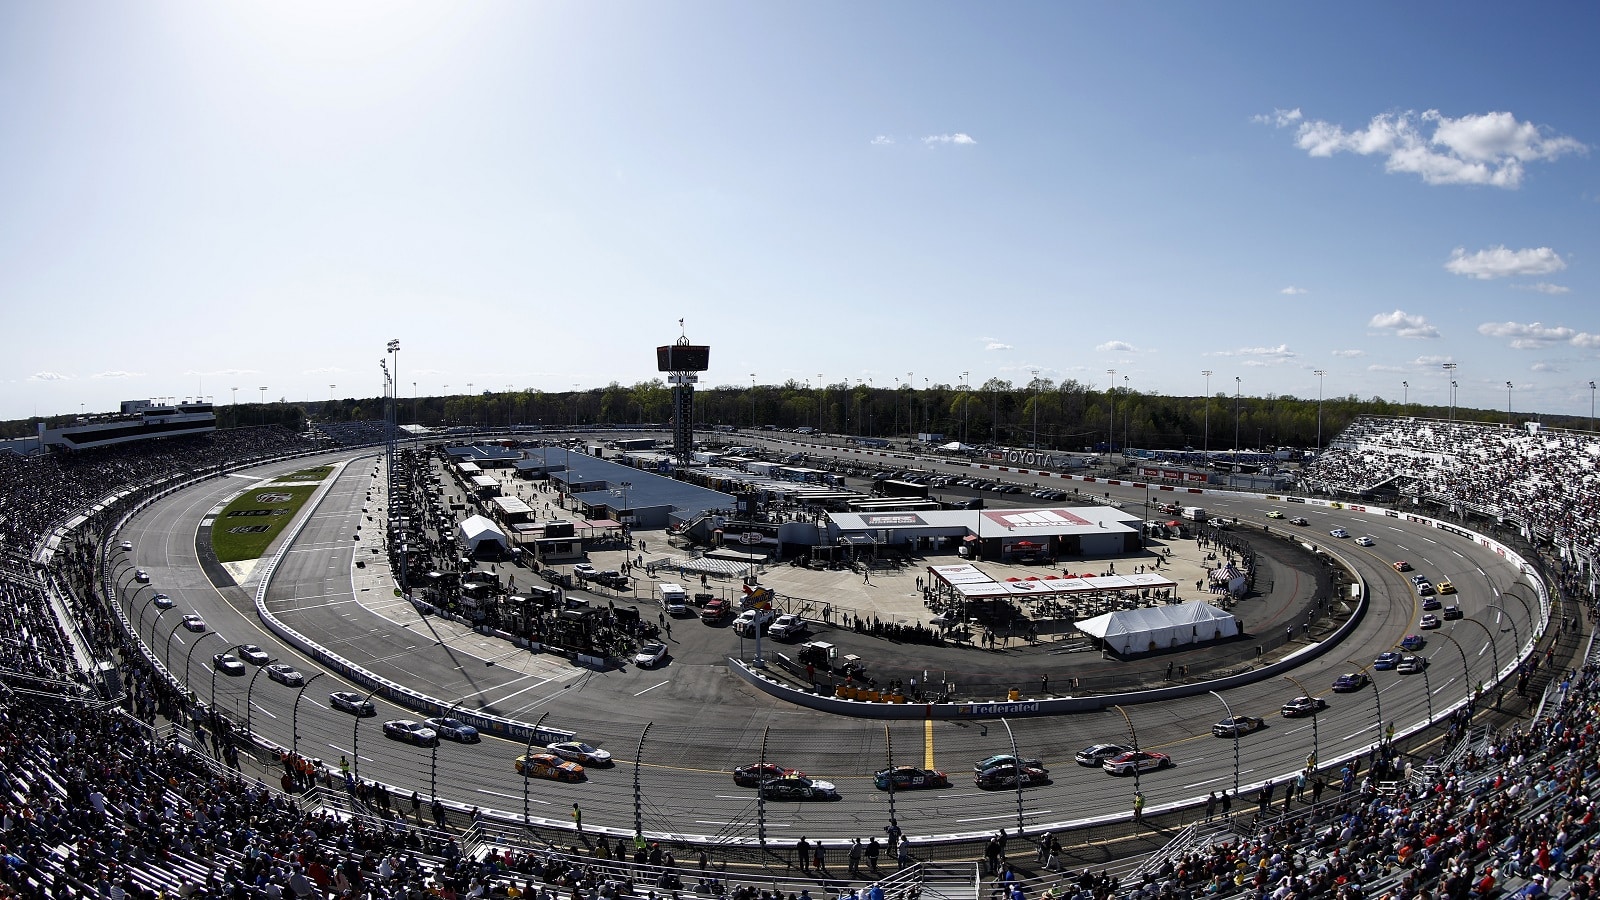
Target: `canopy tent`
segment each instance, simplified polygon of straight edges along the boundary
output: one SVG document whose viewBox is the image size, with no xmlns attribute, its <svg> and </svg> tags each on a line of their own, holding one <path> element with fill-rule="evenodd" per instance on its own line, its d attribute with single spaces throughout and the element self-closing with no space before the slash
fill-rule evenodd
<svg viewBox="0 0 1600 900">
<path fill-rule="evenodd" d="M 1237 636 L 1240 632 L 1238 621 L 1232 614 L 1202 602 L 1180 604 L 1116 611 L 1078 622 L 1077 629 L 1105 642 L 1108 649 L 1123 655 L 1153 652 Z"/>
<path fill-rule="evenodd" d="M 1174 580 L 1153 573 L 1141 573 L 1125 575 L 1094 576 L 997 581 L 976 566 L 961 564 L 926 567 L 930 579 L 967 600 L 974 600 L 1012 596 L 1054 596 L 1087 594 L 1103 592 L 1174 589 L 1178 586 Z"/>
<path fill-rule="evenodd" d="M 953 441 L 937 446 L 937 450 L 948 452 L 964 452 L 973 448 L 969 445 L 964 444 L 959 441 Z"/>
<path fill-rule="evenodd" d="M 473 515 L 457 525 L 457 538 L 468 555 L 476 554 L 485 542 L 497 543 L 502 551 L 509 548 L 510 542 L 505 532 L 492 520 L 481 515 Z"/>
</svg>

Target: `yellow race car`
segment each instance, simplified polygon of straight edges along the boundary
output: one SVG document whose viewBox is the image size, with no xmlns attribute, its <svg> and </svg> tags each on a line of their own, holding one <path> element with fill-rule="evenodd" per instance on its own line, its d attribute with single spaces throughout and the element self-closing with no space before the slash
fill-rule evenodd
<svg viewBox="0 0 1600 900">
<path fill-rule="evenodd" d="M 584 767 L 574 762 L 564 761 L 552 754 L 544 753 L 516 757 L 515 771 L 524 777 L 538 777 L 567 782 L 577 782 L 586 778 Z"/>
</svg>

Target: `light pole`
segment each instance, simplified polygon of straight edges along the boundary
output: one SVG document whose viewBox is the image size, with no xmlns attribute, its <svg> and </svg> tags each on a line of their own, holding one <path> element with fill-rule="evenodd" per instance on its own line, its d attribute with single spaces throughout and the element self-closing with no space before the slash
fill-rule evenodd
<svg viewBox="0 0 1600 900">
<path fill-rule="evenodd" d="M 1204 400 L 1205 404 L 1204 417 L 1204 431 L 1203 456 L 1208 458 L 1209 452 L 1209 418 L 1210 402 L 1211 396 L 1209 390 L 1209 379 L 1214 374 L 1213 370 L 1203 370 L 1201 374 L 1205 377 L 1205 385 Z"/>
<path fill-rule="evenodd" d="M 296 694 L 291 713 L 291 755 L 298 757 L 298 705 L 306 689 L 313 682 L 324 674 L 324 672 L 316 672 L 302 683 Z"/>
<path fill-rule="evenodd" d="M 260 386 L 259 390 L 261 394 L 261 402 L 259 420 L 259 424 L 265 426 L 265 393 L 269 386 Z"/>
<path fill-rule="evenodd" d="M 1024 767 L 1012 729 L 1005 717 L 999 718 L 1007 731 L 1011 749 L 1016 776 L 1014 780 L 1015 784 L 1017 805 L 1017 820 L 1018 836 L 1021 837 L 1024 827 L 1024 800 L 1022 791 Z M 891 782 L 893 773 L 891 772 Z"/>
<path fill-rule="evenodd" d="M 257 667 L 247 686 L 245 709 L 245 734 L 253 740 L 253 733 L 251 726 L 253 688 L 257 678 L 267 669 L 266 664 Z"/>
<path fill-rule="evenodd" d="M 1326 373 L 1325 370 L 1318 369 L 1313 372 L 1319 378 L 1318 416 L 1317 449 L 1320 454 L 1322 447 L 1323 423 L 1323 380 Z"/>
<path fill-rule="evenodd" d="M 1588 383 L 1591 394 L 1591 432 L 1595 432 L 1596 428 L 1595 423 L 1595 402 L 1596 382 L 1591 379 Z"/>
<path fill-rule="evenodd" d="M 528 732 L 528 741 L 525 749 L 524 764 L 521 774 L 523 778 L 523 816 L 524 826 L 527 827 L 530 819 L 530 801 L 531 765 L 535 742 L 538 738 L 543 721 L 548 717 L 549 713 L 545 711 Z"/>
<path fill-rule="evenodd" d="M 961 373 L 962 381 L 962 443 L 966 444 L 968 438 L 967 421 L 967 414 L 968 400 L 967 393 L 969 389 L 967 383 L 969 372 L 965 371 Z"/>
<path fill-rule="evenodd" d="M 1239 794 L 1240 768 L 1240 736 L 1238 732 L 1239 724 L 1234 718 L 1229 705 L 1219 692 L 1213 690 L 1209 692 L 1223 704 L 1229 721 L 1233 725 L 1234 731 L 1232 738 L 1233 742 L 1233 792 L 1236 798 Z"/>
<path fill-rule="evenodd" d="M 1508 426 L 1512 424 L 1512 399 L 1513 383 L 1509 380 L 1504 383 L 1507 389 L 1507 422 Z"/>
<path fill-rule="evenodd" d="M 232 395 L 232 399 L 230 407 L 230 414 L 232 418 L 232 427 L 238 428 L 237 409 L 237 396 L 238 386 L 231 387 Z"/>
<path fill-rule="evenodd" d="M 1455 362 L 1442 363 L 1442 368 L 1450 379 L 1449 417 L 1449 421 L 1453 422 L 1453 415 L 1455 404 L 1455 391 L 1456 385 L 1454 373 L 1458 366 Z"/>
<path fill-rule="evenodd" d="M 1110 402 L 1110 415 L 1108 427 L 1108 443 L 1107 452 L 1108 458 L 1114 451 L 1114 430 L 1116 398 L 1115 393 L 1115 384 L 1116 370 L 1108 368 L 1107 373 L 1111 378 L 1111 382 L 1108 388 L 1108 395 Z"/>
<path fill-rule="evenodd" d="M 1039 396 L 1039 370 L 1033 369 L 1032 374 L 1035 389 L 1035 393 L 1033 414 L 1033 434 L 1032 449 L 1038 451 L 1038 418 Z"/>
<path fill-rule="evenodd" d="M 363 717 L 356 714 L 353 728 L 351 754 L 354 779 L 359 783 L 359 727 Z M 372 699 L 381 688 L 374 688 L 366 697 L 361 708 L 365 708 L 366 703 L 370 703 Z"/>
<path fill-rule="evenodd" d="M 1402 414 L 1405 414 L 1408 410 L 1408 402 L 1409 384 L 1408 380 L 1403 380 L 1402 383 L 1403 391 Z"/>
<path fill-rule="evenodd" d="M 751 393 L 750 397 L 751 401 L 751 413 L 752 415 L 751 424 L 753 430 L 757 427 L 756 414 L 756 398 L 755 394 L 756 384 L 756 374 L 752 372 L 750 376 L 752 381 Z"/>
<path fill-rule="evenodd" d="M 1127 726 L 1133 751 L 1138 752 L 1140 748 L 1135 727 L 1129 714 L 1120 704 L 1112 706 L 1124 717 Z M 1140 767 L 1136 759 L 1133 766 L 1133 772 L 1135 783 L 1135 792 L 1136 796 L 1140 794 Z"/>
<path fill-rule="evenodd" d="M 1463 664 L 1464 676 L 1467 687 L 1467 694 L 1469 701 L 1474 699 L 1474 688 L 1468 659 L 1463 647 L 1451 636 L 1441 632 L 1438 636 L 1448 641 L 1456 648 Z M 1469 702 L 1468 709 L 1470 714 L 1473 705 Z"/>
<path fill-rule="evenodd" d="M 1234 446 L 1233 450 L 1234 462 L 1238 463 L 1238 452 L 1240 444 L 1240 403 L 1242 387 L 1242 381 L 1240 376 L 1236 376 L 1236 393 L 1235 416 L 1236 425 Z"/>
<path fill-rule="evenodd" d="M 1311 707 L 1313 738 L 1313 751 L 1307 762 L 1307 769 L 1314 772 L 1320 759 L 1320 742 L 1318 722 L 1318 715 L 1321 705 L 1319 699 L 1313 694 L 1296 678 L 1287 675 L 1283 678 L 1294 684 L 1304 697 L 1308 698 L 1311 702 Z"/>
</svg>

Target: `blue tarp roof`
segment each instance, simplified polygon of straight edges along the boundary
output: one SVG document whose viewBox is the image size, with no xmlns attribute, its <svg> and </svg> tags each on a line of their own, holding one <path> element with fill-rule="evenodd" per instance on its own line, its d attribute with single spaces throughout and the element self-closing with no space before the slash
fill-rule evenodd
<svg viewBox="0 0 1600 900">
<path fill-rule="evenodd" d="M 582 453 L 570 452 L 562 448 L 546 447 L 527 451 L 532 460 L 548 459 L 548 464 L 559 469 L 565 465 L 571 471 L 554 471 L 551 477 L 558 482 L 584 485 L 603 481 L 608 487 L 604 490 L 582 492 L 574 496 L 589 504 L 604 504 L 618 508 L 624 507 L 624 497 L 611 495 L 610 490 L 622 491 L 622 481 L 631 484 L 626 491 L 626 506 L 637 509 L 668 507 L 688 515 L 710 509 L 730 509 L 735 502 L 732 495 L 698 486 Z"/>
</svg>

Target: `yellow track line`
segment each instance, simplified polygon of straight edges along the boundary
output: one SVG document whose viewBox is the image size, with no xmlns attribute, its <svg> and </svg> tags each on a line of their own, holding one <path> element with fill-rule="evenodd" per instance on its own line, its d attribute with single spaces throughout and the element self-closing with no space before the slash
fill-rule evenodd
<svg viewBox="0 0 1600 900">
<path fill-rule="evenodd" d="M 935 768 L 934 755 L 934 720 L 930 719 L 925 719 L 925 747 L 924 768 L 931 770 Z"/>
</svg>

